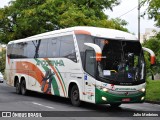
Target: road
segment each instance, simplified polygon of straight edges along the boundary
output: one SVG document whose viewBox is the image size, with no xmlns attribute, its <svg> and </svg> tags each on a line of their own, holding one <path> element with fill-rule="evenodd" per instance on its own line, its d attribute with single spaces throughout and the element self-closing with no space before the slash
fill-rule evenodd
<svg viewBox="0 0 160 120">
<path fill-rule="evenodd" d="M 124 114 L 127 114 L 127 112 L 134 113 L 142 112 L 147 111 L 151 111 L 149 112 L 156 111 L 160 111 L 160 105 L 154 104 L 145 103 L 141 104 L 122 104 L 121 107 L 114 109 L 116 108 L 112 108 L 108 105 L 96 105 L 87 103 L 83 103 L 81 107 L 76 107 L 72 106 L 69 100 L 69 99 L 53 96 L 42 94 L 34 92 L 30 92 L 30 94 L 26 96 L 16 94 L 15 92 L 15 88 L 9 86 L 4 83 L 0 84 L 0 111 L 63 111 L 59 113 L 58 117 L 53 117 L 55 118 L 53 119 L 62 120 L 60 119 L 71 120 L 76 120 L 83 119 L 85 120 L 85 116 L 82 115 L 82 117 L 66 117 L 65 118 L 66 114 L 64 111 L 71 111 L 84 112 L 86 113 L 92 111 L 96 114 L 93 115 L 93 117 L 88 117 L 87 120 L 94 119 L 92 120 L 101 119 L 106 119 L 105 117 L 101 117 L 99 118 L 95 117 L 97 113 L 98 114 L 102 114 L 108 115 L 107 119 L 108 118 L 115 120 L 116 119 L 121 120 L 121 119 L 125 120 L 132 119 L 139 119 L 139 117 L 114 117 L 114 115 L 117 116 L 117 115 L 120 116 Z M 150 119 L 157 120 L 157 117 L 147 117 L 147 119 Z M 146 119 L 146 117 L 141 117 L 140 116 L 141 120 Z M 64 118 L 60 118 L 59 116 L 61 116 Z M 8 120 L 10 118 L 4 118 Z M 52 119 L 48 117 L 47 119 Z M 17 120 L 17 119 L 18 118 L 14 119 Z M 0 120 L 2 119 L 1 117 Z"/>
</svg>

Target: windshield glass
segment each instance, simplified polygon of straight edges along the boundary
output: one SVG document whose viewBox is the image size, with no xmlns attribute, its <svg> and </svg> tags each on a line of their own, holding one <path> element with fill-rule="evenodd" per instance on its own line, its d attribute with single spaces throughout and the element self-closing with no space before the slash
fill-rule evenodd
<svg viewBox="0 0 160 120">
<path fill-rule="evenodd" d="M 116 82 L 120 84 L 131 84 L 138 81 L 144 81 L 145 76 L 144 67 L 145 67 L 143 53 L 142 48 L 139 42 L 122 40 L 110 40 L 106 39 L 96 38 L 95 40 L 95 44 L 99 45 L 102 50 L 102 61 L 97 63 L 99 64 L 97 65 L 98 69 L 98 78 L 104 81 Z"/>
</svg>

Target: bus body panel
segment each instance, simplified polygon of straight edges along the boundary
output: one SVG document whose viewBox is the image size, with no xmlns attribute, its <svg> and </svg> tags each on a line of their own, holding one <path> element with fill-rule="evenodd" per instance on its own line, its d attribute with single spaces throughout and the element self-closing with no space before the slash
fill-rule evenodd
<svg viewBox="0 0 160 120">
<path fill-rule="evenodd" d="M 25 78 L 26 82 L 26 88 L 29 90 L 36 91 L 42 93 L 50 94 L 59 96 L 64 97 L 69 97 L 69 86 L 72 82 L 78 85 L 80 96 L 80 100 L 92 103 L 102 104 L 111 103 L 120 103 L 141 102 L 145 101 L 140 99 L 145 96 L 145 92 L 139 91 L 147 85 L 144 83 L 139 85 L 131 86 L 114 85 L 96 80 L 95 78 L 84 71 L 83 67 L 80 53 L 76 37 L 76 33 L 78 34 L 81 32 L 92 35 L 98 37 L 118 38 L 124 38 L 129 39 L 134 41 L 138 41 L 134 36 L 128 33 L 123 32 L 115 30 L 104 29 L 88 27 L 77 27 L 64 30 L 60 30 L 56 32 L 51 32 L 33 36 L 17 41 L 13 41 L 8 44 L 18 43 L 21 42 L 34 41 L 38 39 L 45 39 L 59 37 L 67 35 L 73 36 L 74 45 L 76 56 L 77 61 L 75 62 L 70 59 L 62 57 L 56 58 L 52 58 L 48 57 L 44 58 L 35 58 L 29 59 L 31 58 L 21 59 L 11 59 L 6 55 L 6 68 L 7 84 L 13 86 L 15 85 L 15 77 L 17 77 L 20 83 L 22 78 Z M 83 29 L 79 32 L 75 32 L 76 29 Z M 130 101 L 125 101 L 125 98 L 130 98 Z M 102 90 L 106 87 L 107 91 Z M 50 74 L 48 78 L 47 79 L 47 74 Z M 85 30 L 89 32 L 84 32 Z M 105 101 L 104 96 L 106 99 Z M 108 35 L 105 34 L 108 33 Z M 52 52 L 54 51 L 49 51 Z"/>
</svg>

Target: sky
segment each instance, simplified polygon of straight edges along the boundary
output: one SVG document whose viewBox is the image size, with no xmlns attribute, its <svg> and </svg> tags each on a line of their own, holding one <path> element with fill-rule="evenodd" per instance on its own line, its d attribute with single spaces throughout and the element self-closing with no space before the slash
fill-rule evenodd
<svg viewBox="0 0 160 120">
<path fill-rule="evenodd" d="M 108 16 L 109 14 L 109 18 L 115 18 L 119 17 L 122 19 L 126 20 L 128 23 L 127 28 L 131 33 L 135 33 L 137 36 L 138 32 L 138 12 L 137 8 L 134 7 L 136 7 L 138 6 L 138 0 L 120 0 L 121 2 L 121 4 L 120 5 L 113 8 L 113 11 L 109 10 L 106 10 L 105 12 Z M 155 22 L 152 20 L 148 20 L 147 16 L 145 16 L 145 19 L 141 18 L 140 32 L 143 33 L 145 33 L 145 28 L 154 28 L 156 29 L 155 25 L 154 27 Z M 6 5 L 8 5 L 8 2 L 12 0 L 0 0 L 0 8 L 2 8 Z M 142 15 L 145 10 L 146 10 L 147 6 L 145 6 L 141 8 L 141 13 Z M 131 9 L 132 11 L 124 15 L 123 15 L 125 13 L 129 11 L 130 11 Z M 132 10 L 132 9 L 134 8 L 136 8 L 134 10 Z M 122 15 L 124 16 L 120 17 L 121 15 Z"/>
<path fill-rule="evenodd" d="M 111 18 L 121 17 L 120 18 L 125 20 L 129 23 L 128 24 L 126 27 L 130 30 L 129 31 L 136 34 L 137 36 L 138 32 L 138 0 L 121 0 L 121 4 L 120 5 L 113 8 L 113 11 L 109 10 L 108 9 L 105 13 Z M 155 27 L 155 23 L 154 20 L 149 20 L 147 14 L 143 19 L 141 16 L 140 29 L 140 33 L 145 33 L 145 28 L 151 28 L 158 29 Z M 146 5 L 142 7 L 141 6 L 140 13 L 141 14 L 143 14 L 147 7 L 147 5 Z M 127 13 L 128 11 L 132 10 L 131 12 Z M 134 8 L 136 9 L 133 9 Z M 126 13 L 128 14 L 125 14 Z M 123 15 L 124 14 L 126 15 Z"/>
</svg>

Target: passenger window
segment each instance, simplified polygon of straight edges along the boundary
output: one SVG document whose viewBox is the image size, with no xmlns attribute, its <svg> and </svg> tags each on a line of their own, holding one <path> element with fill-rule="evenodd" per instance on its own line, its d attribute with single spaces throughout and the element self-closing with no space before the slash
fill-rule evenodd
<svg viewBox="0 0 160 120">
<path fill-rule="evenodd" d="M 77 62 L 75 49 L 74 44 L 73 36 L 71 35 L 67 35 L 69 36 L 64 36 L 61 38 L 60 49 L 60 57 L 64 57 L 70 59 L 75 62 Z"/>
<path fill-rule="evenodd" d="M 23 54 L 23 49 L 22 51 L 21 43 L 18 43 L 13 45 L 12 54 L 12 58 L 21 58 Z"/>
<path fill-rule="evenodd" d="M 23 58 L 28 58 L 28 52 L 27 45 L 28 47 L 28 42 L 24 42 L 23 45 Z"/>
<path fill-rule="evenodd" d="M 13 49 L 12 51 L 13 45 L 14 44 L 9 44 L 7 47 L 7 56 L 12 59 L 12 53 Z"/>
<path fill-rule="evenodd" d="M 38 45 L 38 41 L 33 41 L 35 42 L 31 41 L 29 43 L 28 41 L 27 49 L 28 53 L 27 51 L 27 57 L 30 58 L 37 58 L 39 56 L 38 51 L 36 54 L 36 46 Z"/>
<path fill-rule="evenodd" d="M 47 56 L 48 58 L 52 58 L 59 57 L 60 45 L 60 38 L 58 37 L 54 38 L 52 38 L 48 40 L 48 45 Z"/>
<path fill-rule="evenodd" d="M 39 52 L 39 58 L 46 58 L 47 56 L 47 47 L 48 49 L 47 39 L 43 39 L 45 40 L 38 40 L 40 41 Z"/>
</svg>

